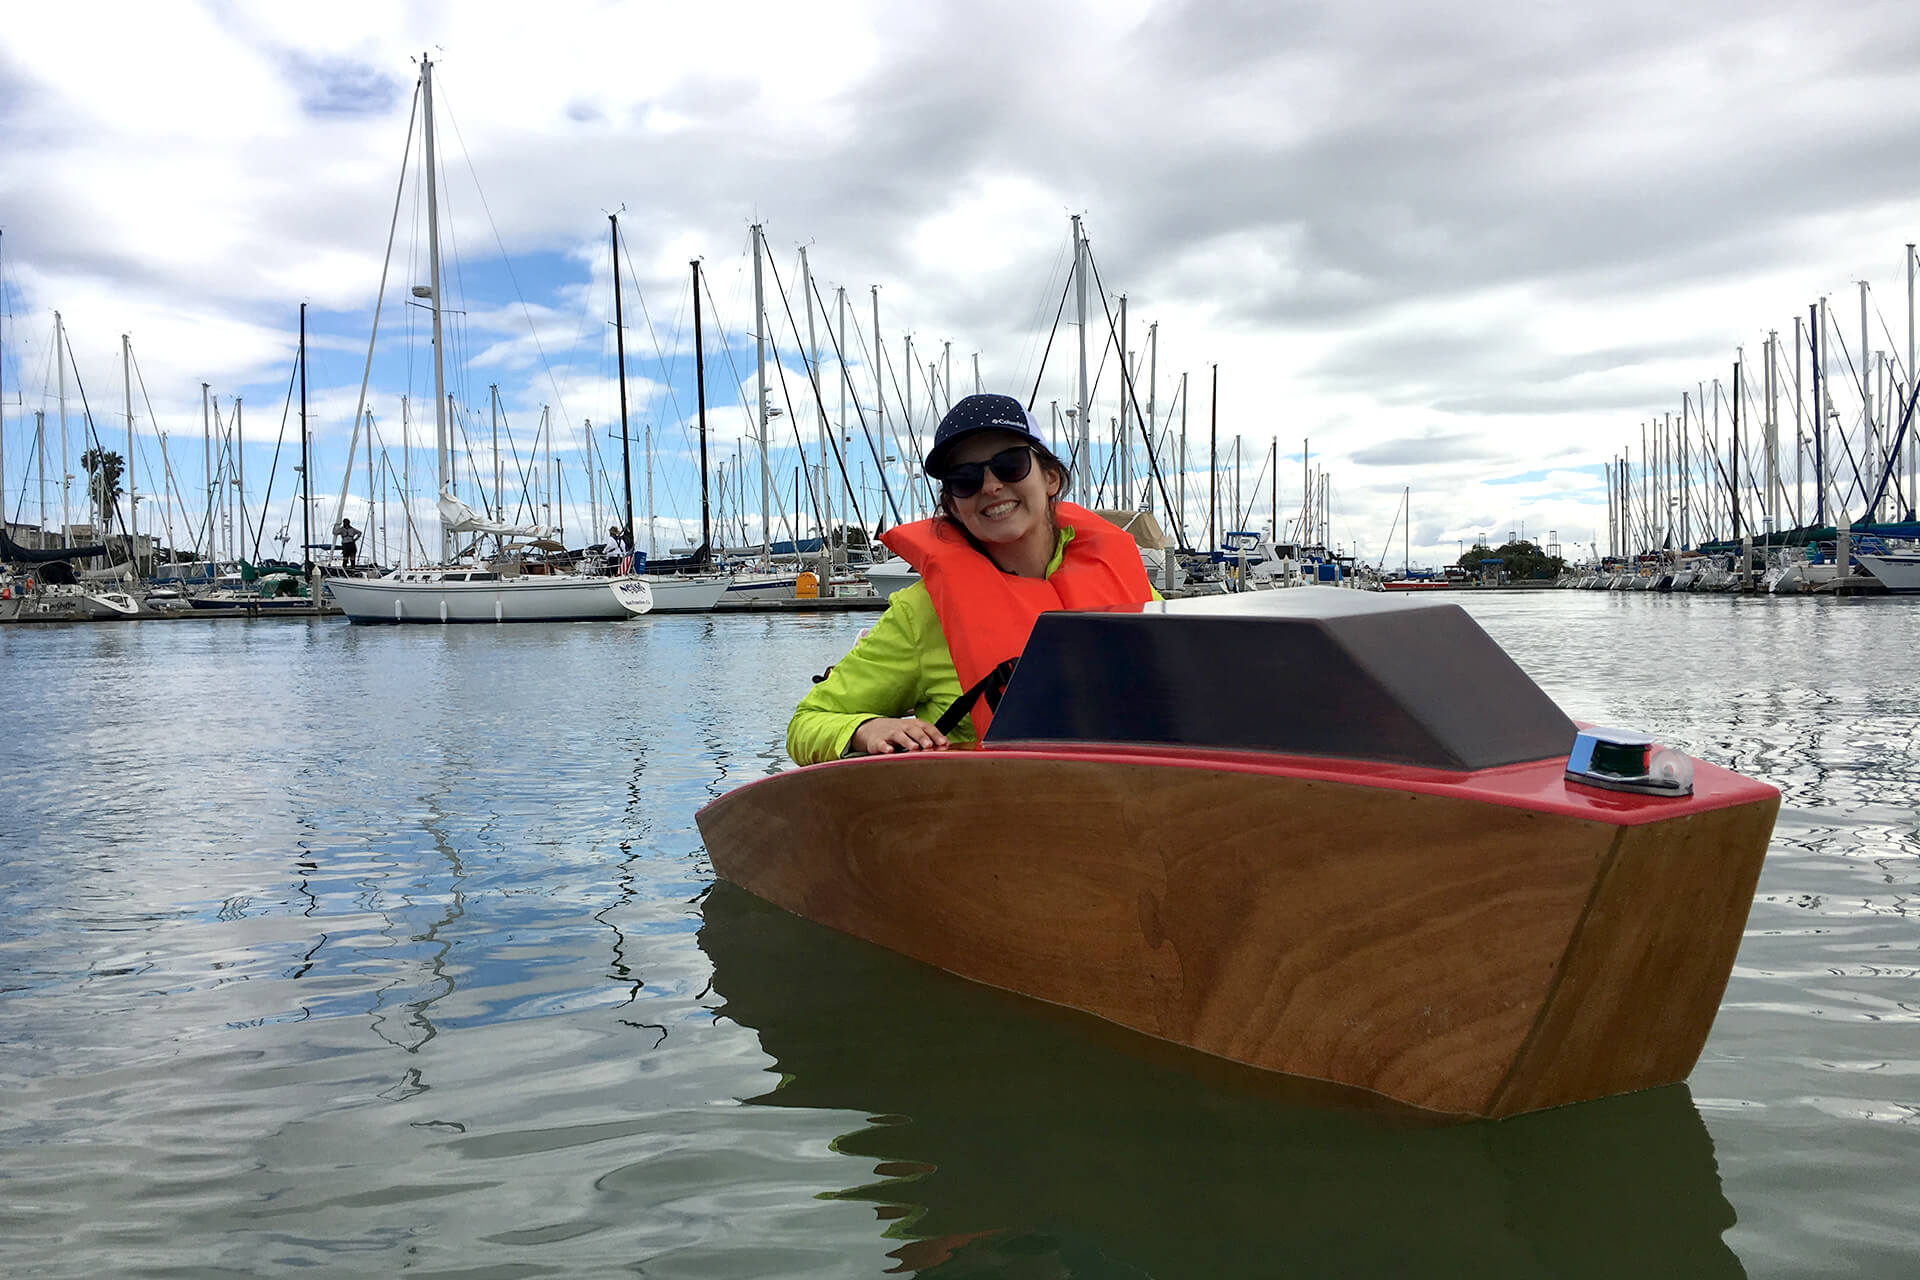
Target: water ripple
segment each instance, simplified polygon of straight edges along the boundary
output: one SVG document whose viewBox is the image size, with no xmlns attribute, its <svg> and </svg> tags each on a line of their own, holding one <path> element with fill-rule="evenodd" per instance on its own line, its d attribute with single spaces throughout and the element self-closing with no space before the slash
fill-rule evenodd
<svg viewBox="0 0 1920 1280">
<path fill-rule="evenodd" d="M 318 620 L 0 631 L 15 737 L 0 789 L 0 1147 L 7 1154 L 0 1257 L 9 1273 L 46 1275 L 473 1274 L 824 1275 L 1226 1275 L 1286 1265 L 1304 1273 L 1567 1275 L 1904 1274 L 1920 1251 L 1910 1172 L 1919 1164 L 1920 675 L 1904 656 L 1920 644 L 1920 602 L 1726 600 L 1556 593 L 1468 597 L 1473 614 L 1577 718 L 1635 726 L 1781 787 L 1784 805 L 1726 1000 L 1692 1085 L 1493 1125 L 1433 1127 L 1327 1104 L 1039 1006 L 976 989 L 715 890 L 692 815 L 707 798 L 780 768 L 787 709 L 870 618 L 650 618 L 616 626 L 360 629 Z"/>
</svg>

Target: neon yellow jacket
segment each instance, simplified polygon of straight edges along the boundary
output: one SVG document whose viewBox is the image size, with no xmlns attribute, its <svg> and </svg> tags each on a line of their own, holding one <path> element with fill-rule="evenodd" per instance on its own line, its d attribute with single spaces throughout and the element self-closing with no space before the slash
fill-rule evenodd
<svg viewBox="0 0 1920 1280">
<path fill-rule="evenodd" d="M 841 758 L 858 726 L 870 718 L 913 715 L 932 724 L 963 691 L 930 595 L 922 582 L 895 592 L 878 621 L 831 670 L 828 676 L 801 699 L 788 725 L 787 754 L 799 765 Z M 950 743 L 974 740 L 970 718 L 948 735 Z"/>
<path fill-rule="evenodd" d="M 858 726 L 870 718 L 912 715 L 931 724 L 963 693 L 937 612 L 924 584 L 916 583 L 895 593 L 877 622 L 831 670 L 830 674 L 801 699 L 788 725 L 787 752 L 795 763 L 804 765 L 841 758 Z M 1049 577 L 1060 567 L 1073 532 L 1071 526 L 1060 529 L 1046 572 Z M 976 739 L 970 717 L 965 719 L 947 737 L 951 744 L 971 743 Z"/>
</svg>

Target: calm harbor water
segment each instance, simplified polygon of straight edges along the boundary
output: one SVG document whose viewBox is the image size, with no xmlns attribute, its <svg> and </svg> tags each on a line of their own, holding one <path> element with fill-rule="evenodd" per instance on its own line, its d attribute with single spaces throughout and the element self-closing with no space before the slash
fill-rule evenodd
<svg viewBox="0 0 1920 1280">
<path fill-rule="evenodd" d="M 1913 1276 L 1920 1257 L 1920 601 L 1745 599 L 1558 592 L 1465 597 L 1467 608 L 1576 718 L 1634 726 L 1783 788 L 1785 802 L 1726 1003 L 1690 1084 L 1493 1124 L 1435 1125 L 1348 1104 L 966 983 L 788 917 L 712 880 L 692 815 L 712 795 L 783 765 L 784 724 L 794 699 L 870 617 L 657 617 L 619 624 L 366 630 L 330 620 L 0 629 L 7 730 L 0 813 L 0 1273 L 23 1276 L 458 1275 L 1088 1277 L 1349 1276 Z"/>
</svg>

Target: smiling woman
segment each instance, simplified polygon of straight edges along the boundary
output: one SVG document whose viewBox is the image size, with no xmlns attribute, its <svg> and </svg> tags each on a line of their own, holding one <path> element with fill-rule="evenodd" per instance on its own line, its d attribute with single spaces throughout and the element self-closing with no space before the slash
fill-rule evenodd
<svg viewBox="0 0 1920 1280">
<path fill-rule="evenodd" d="M 1030 414 L 1013 396 L 980 393 L 957 402 L 942 421 L 925 460 L 926 472 L 941 479 L 938 516 L 888 531 L 881 540 L 920 572 L 923 581 L 895 594 L 876 626 L 803 698 L 788 725 L 788 752 L 796 762 L 807 765 L 850 755 L 940 749 L 977 741 L 1040 612 L 1142 602 L 1155 598 L 1132 537 L 1086 509 L 1061 501 L 1068 470 L 1046 447 Z"/>
</svg>

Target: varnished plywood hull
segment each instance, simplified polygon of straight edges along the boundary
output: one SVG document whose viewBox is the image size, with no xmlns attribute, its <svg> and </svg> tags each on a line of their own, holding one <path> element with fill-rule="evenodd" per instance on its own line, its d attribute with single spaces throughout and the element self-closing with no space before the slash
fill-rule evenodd
<svg viewBox="0 0 1920 1280">
<path fill-rule="evenodd" d="M 786 909 L 980 982 L 1090 1012 L 1138 1031 L 1262 1068 L 1359 1086 L 1435 1111 L 1499 1116 L 1684 1079 L 1706 1038 L 1740 935 L 1778 796 L 1763 787 L 1743 802 L 1628 826 L 1593 816 L 1486 802 L 1439 787 L 1413 791 L 1252 770 L 988 750 L 852 762 L 784 773 L 733 792 L 703 809 L 699 821 L 718 874 Z"/>
</svg>

